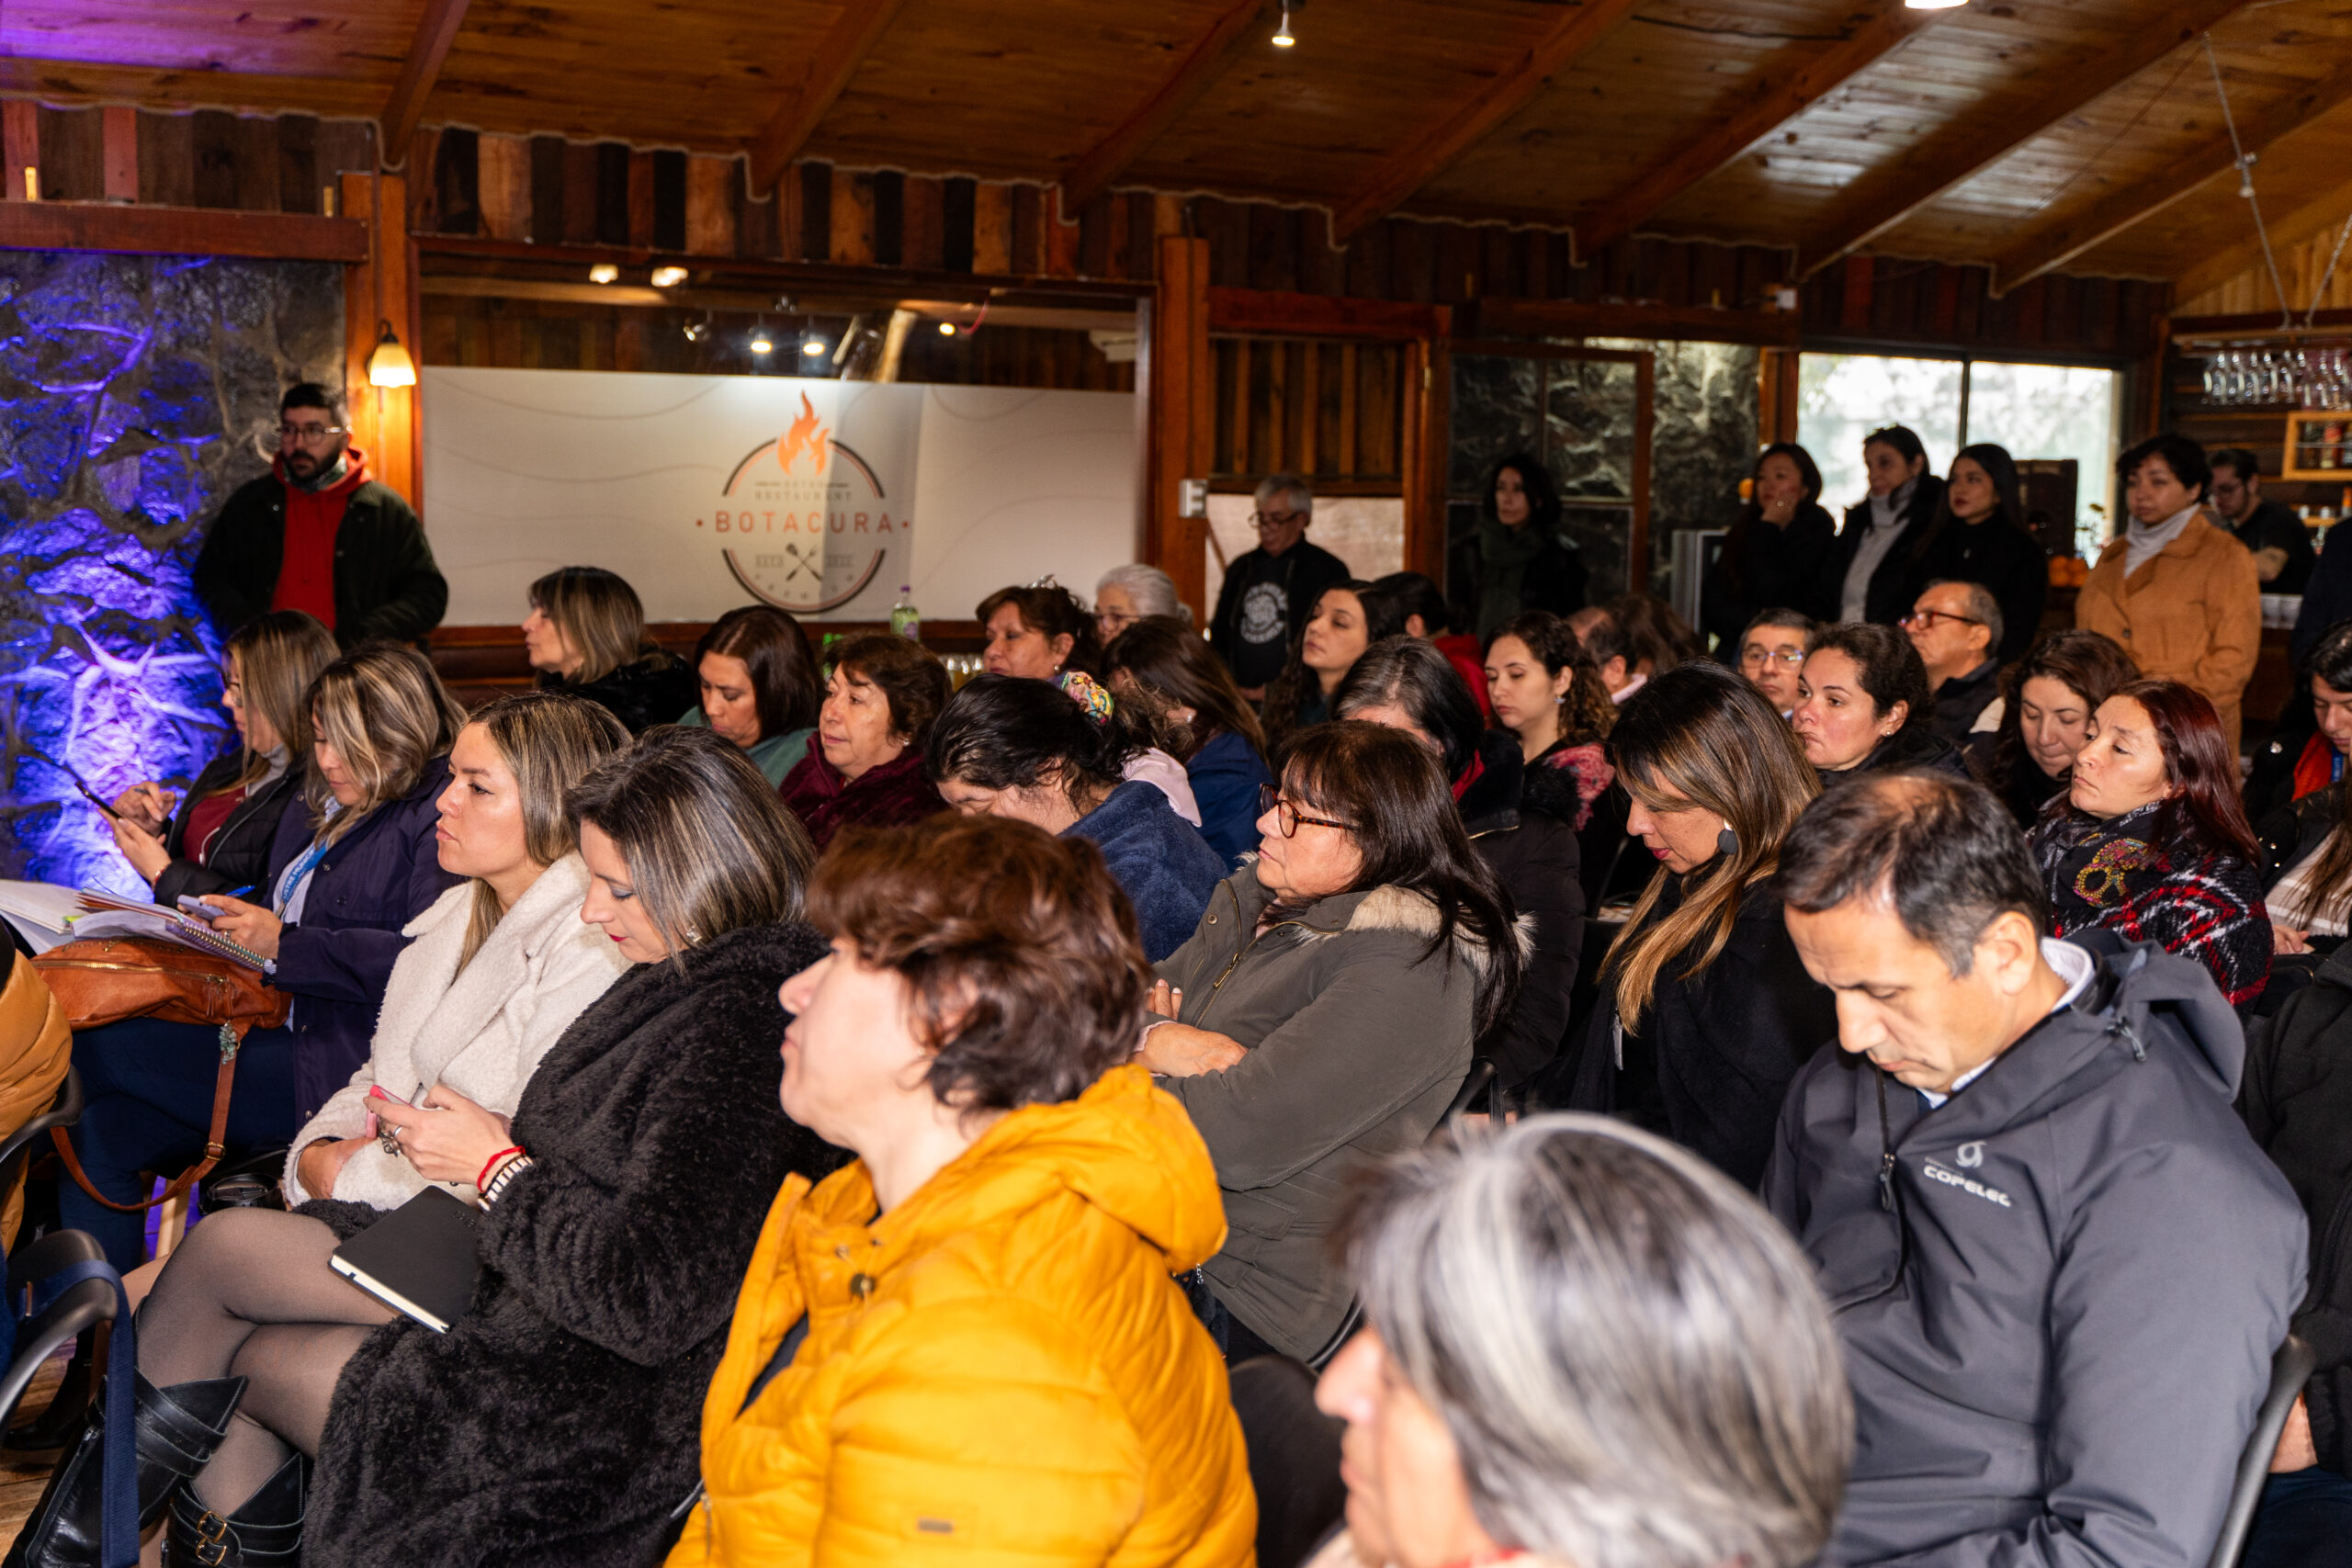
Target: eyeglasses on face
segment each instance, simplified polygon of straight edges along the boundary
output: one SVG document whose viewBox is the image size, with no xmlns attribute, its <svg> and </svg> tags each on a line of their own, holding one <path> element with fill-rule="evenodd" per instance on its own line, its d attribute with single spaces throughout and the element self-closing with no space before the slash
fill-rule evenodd
<svg viewBox="0 0 2352 1568">
<path fill-rule="evenodd" d="M 1932 629 L 1938 621 L 1944 620 L 1970 626 L 1984 626 L 1984 622 L 1975 618 L 1934 609 L 1916 609 L 1903 617 L 1901 624 L 1924 630 Z"/>
<path fill-rule="evenodd" d="M 1259 527 L 1282 526 L 1294 522 L 1306 519 L 1311 515 L 1306 510 L 1295 509 L 1276 512 L 1254 511 L 1251 515 L 1252 525 Z"/>
<path fill-rule="evenodd" d="M 1777 662 L 1792 669 L 1801 666 L 1805 656 L 1802 649 L 1773 650 L 1759 645 L 1750 645 L 1742 650 L 1741 657 L 1743 665 L 1760 665 L 1770 662 Z"/>
<path fill-rule="evenodd" d="M 347 434 L 347 427 L 326 425 L 306 425 L 280 424 L 277 434 L 281 446 L 321 442 L 332 437 Z"/>
<path fill-rule="evenodd" d="M 1294 839 L 1302 824 L 1326 826 L 1346 831 L 1354 831 L 1353 825 L 1332 819 L 1302 815 L 1295 805 L 1281 797 L 1275 786 L 1261 784 L 1259 787 L 1260 817 L 1273 813 L 1282 836 L 1286 839 Z"/>
</svg>

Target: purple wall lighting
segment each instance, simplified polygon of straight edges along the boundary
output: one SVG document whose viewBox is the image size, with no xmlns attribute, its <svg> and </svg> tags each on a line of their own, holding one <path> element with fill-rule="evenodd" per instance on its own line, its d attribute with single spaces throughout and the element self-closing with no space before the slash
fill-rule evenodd
<svg viewBox="0 0 2352 1568">
<path fill-rule="evenodd" d="M 0 252 L 0 874 L 142 893 L 145 886 L 118 853 L 102 816 L 80 798 L 61 762 L 108 798 L 144 778 L 181 788 L 233 738 L 220 703 L 219 637 L 193 595 L 188 577 L 206 521 L 232 488 L 265 470 L 278 392 L 296 379 L 333 378 L 343 357 L 340 269 L 320 264 Z"/>
</svg>

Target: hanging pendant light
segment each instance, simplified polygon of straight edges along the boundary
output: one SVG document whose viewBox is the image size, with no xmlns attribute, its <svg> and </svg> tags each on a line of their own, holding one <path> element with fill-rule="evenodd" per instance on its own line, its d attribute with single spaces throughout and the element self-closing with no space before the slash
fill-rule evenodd
<svg viewBox="0 0 2352 1568">
<path fill-rule="evenodd" d="M 1282 8 L 1278 28 L 1271 41 L 1274 47 L 1288 49 L 1295 46 L 1296 41 L 1290 26 L 1290 6 L 1286 0 Z"/>
<path fill-rule="evenodd" d="M 417 384 L 417 369 L 413 356 L 400 342 L 388 320 L 379 321 L 379 341 L 368 357 L 367 368 L 370 386 L 381 388 L 412 387 Z"/>
</svg>

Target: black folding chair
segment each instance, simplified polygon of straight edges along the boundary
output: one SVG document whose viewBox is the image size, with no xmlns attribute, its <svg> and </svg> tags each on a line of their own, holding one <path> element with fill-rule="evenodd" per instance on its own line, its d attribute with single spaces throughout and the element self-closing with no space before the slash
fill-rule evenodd
<svg viewBox="0 0 2352 1568">
<path fill-rule="evenodd" d="M 4 1427 L 42 1361 L 69 1340 L 78 1341 L 76 1352 L 47 1412 L 28 1426 L 0 1434 L 0 1449 L 38 1451 L 56 1449 L 78 1425 L 95 1387 L 95 1347 L 89 1328 L 114 1316 L 114 1297 L 102 1281 L 83 1281 L 18 1329 L 17 1354 L 0 1387 L 0 1427 Z M 6 1190 L 51 1129 L 76 1125 L 84 1108 L 84 1091 L 77 1071 L 70 1066 L 51 1105 L 0 1140 L 0 1191 Z M 75 1262 L 104 1258 L 96 1241 L 85 1233 L 60 1231 L 26 1244 L 8 1261 L 10 1291 L 18 1292 Z M 0 1309 L 15 1311 L 14 1300 Z"/>
<path fill-rule="evenodd" d="M 1263 1356 L 1239 1363 L 1229 1371 L 1230 1395 L 1244 1435 L 1250 1473 L 1258 1502 L 1257 1561 L 1261 1568 L 1295 1568 L 1343 1515 L 1347 1494 L 1340 1474 L 1341 1423 L 1318 1412 L 1314 1404 L 1315 1378 L 1306 1366 L 1285 1357 Z"/>
<path fill-rule="evenodd" d="M 2234 1568 L 2244 1552 L 2274 1456 L 2293 1405 L 2315 1367 L 2315 1352 L 2308 1343 L 2290 1334 L 2274 1354 L 2268 1389 L 2258 1411 L 2255 1426 L 2238 1461 L 2233 1485 L 2219 1539 L 2209 1560 L 2208 1568 Z"/>
</svg>

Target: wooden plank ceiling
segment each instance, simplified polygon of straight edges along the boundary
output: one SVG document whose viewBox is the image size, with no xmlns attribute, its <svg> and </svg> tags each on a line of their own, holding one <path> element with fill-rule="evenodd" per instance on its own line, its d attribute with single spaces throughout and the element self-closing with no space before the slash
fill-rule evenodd
<svg viewBox="0 0 2352 1568">
<path fill-rule="evenodd" d="M 2352 160 L 2352 9 L 2338 0 L 1976 0 L 1951 11 L 1909 11 L 1892 0 L 1319 0 L 1295 8 L 1295 49 L 1272 47 L 1275 6 L 1241 0 L 11 0 L 0 9 L 0 90 L 48 99 L 291 110 L 750 154 L 756 181 L 805 156 L 845 165 L 1046 182 L 1069 178 L 1080 200 L 1114 186 L 1201 192 L 1327 208 L 1340 235 L 1389 212 L 1571 228 L 1586 252 L 1629 233 L 1792 247 L 1807 272 L 1857 251 L 1993 265 L 2001 288 L 2049 270 L 2204 280 L 2253 237 L 2203 40 L 2209 36 L 2267 212 L 2315 231 L 2343 199 Z"/>
</svg>

